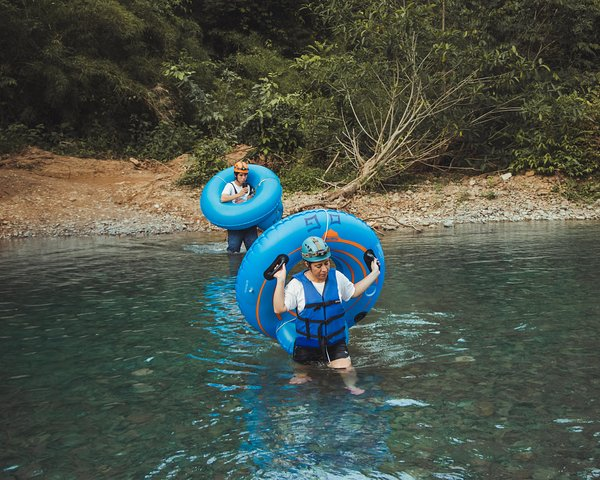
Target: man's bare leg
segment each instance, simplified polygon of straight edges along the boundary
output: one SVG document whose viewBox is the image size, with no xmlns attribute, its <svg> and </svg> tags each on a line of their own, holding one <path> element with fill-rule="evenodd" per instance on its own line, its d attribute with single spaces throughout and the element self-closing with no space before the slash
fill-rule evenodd
<svg viewBox="0 0 600 480">
<path fill-rule="evenodd" d="M 296 370 L 293 377 L 289 381 L 290 384 L 297 385 L 303 384 L 312 381 L 312 378 L 308 374 L 307 368 L 302 365 L 297 365 Z"/>
<path fill-rule="evenodd" d="M 340 373 L 345 384 L 347 389 L 354 395 L 358 395 L 362 394 L 366 391 L 356 386 L 357 376 L 355 368 L 352 365 L 351 360 L 348 356 L 347 358 L 343 358 L 334 360 L 328 364 L 328 367 L 332 368 L 336 370 Z"/>
</svg>

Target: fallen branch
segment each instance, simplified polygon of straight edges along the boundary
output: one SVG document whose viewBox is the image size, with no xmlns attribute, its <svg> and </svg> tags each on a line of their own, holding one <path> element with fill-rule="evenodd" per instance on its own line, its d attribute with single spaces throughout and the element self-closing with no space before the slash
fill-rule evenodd
<svg viewBox="0 0 600 480">
<path fill-rule="evenodd" d="M 395 222 L 400 226 L 408 228 L 412 228 L 417 232 L 422 234 L 422 230 L 411 224 L 408 224 L 400 221 L 394 217 L 387 215 L 388 216 L 384 216 L 372 217 L 365 218 L 362 220 L 366 222 L 371 221 L 376 221 L 376 220 L 380 221 L 384 219 L 388 219 L 393 221 Z"/>
<path fill-rule="evenodd" d="M 352 202 L 349 200 L 340 205 L 336 204 L 326 204 L 323 202 L 319 202 L 306 204 L 293 207 L 288 212 L 289 215 L 310 209 L 320 208 L 324 209 L 343 210 Z"/>
<path fill-rule="evenodd" d="M 416 35 L 410 42 L 405 61 L 395 65 L 394 71 L 382 76 L 378 71 L 373 71 L 377 80 L 372 85 L 372 93 L 365 98 L 364 92 L 345 87 L 347 115 L 342 112 L 342 130 L 338 140 L 344 154 L 356 170 L 353 178 L 346 184 L 327 193 L 325 197 L 329 201 L 351 197 L 369 184 L 399 175 L 418 164 L 427 164 L 447 153 L 458 133 L 452 125 L 439 126 L 440 115 L 470 100 L 470 87 L 488 80 L 474 71 L 449 85 L 447 78 L 457 73 L 452 70 L 444 71 L 443 78 L 428 75 L 427 60 L 431 52 L 419 59 Z M 464 123 L 471 126 L 481 124 L 494 118 L 498 110 L 491 110 L 471 119 L 463 118 Z"/>
</svg>

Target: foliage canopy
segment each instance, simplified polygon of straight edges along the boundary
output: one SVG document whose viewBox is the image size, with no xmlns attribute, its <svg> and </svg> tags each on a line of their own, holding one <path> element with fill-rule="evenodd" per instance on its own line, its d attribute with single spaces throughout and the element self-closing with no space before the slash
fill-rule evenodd
<svg viewBox="0 0 600 480">
<path fill-rule="evenodd" d="M 256 160 L 268 164 L 282 175 L 300 179 L 301 169 L 330 183 L 354 183 L 357 188 L 391 182 L 407 168 L 462 168 L 477 172 L 502 169 L 559 172 L 575 177 L 596 173 L 600 164 L 600 3 L 596 0 L 473 0 L 468 2 L 453 0 L 349 0 L 303 1 L 205 0 L 75 0 L 0 0 L 0 153 L 31 143 L 73 153 L 145 156 L 165 160 L 184 152 L 196 152 L 198 179 L 186 178 L 185 183 L 197 182 L 220 165 L 223 152 L 236 143 L 252 144 Z M 370 159 L 372 167 L 365 174 L 365 165 Z"/>
</svg>

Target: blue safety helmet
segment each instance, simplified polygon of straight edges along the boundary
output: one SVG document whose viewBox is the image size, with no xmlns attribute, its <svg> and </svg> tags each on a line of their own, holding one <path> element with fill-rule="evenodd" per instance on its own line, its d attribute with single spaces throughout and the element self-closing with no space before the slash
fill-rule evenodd
<svg viewBox="0 0 600 480">
<path fill-rule="evenodd" d="M 312 236 L 305 239 L 302 244 L 302 251 L 301 253 L 303 260 L 313 263 L 323 261 L 331 257 L 331 253 L 329 247 L 320 237 Z"/>
</svg>

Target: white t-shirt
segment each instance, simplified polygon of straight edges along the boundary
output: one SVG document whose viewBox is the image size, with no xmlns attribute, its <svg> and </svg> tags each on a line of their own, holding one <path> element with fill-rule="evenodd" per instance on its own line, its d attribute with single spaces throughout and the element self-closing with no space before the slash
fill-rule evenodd
<svg viewBox="0 0 600 480">
<path fill-rule="evenodd" d="M 232 195 L 237 194 L 241 191 L 243 187 L 239 186 L 234 182 L 230 182 L 225 185 L 221 195 Z M 249 195 L 247 194 L 240 197 L 232 200 L 233 203 L 241 203 L 248 200 Z"/>
<path fill-rule="evenodd" d="M 294 310 L 297 308 L 300 312 L 303 311 L 306 303 L 305 299 L 304 290 L 301 282 L 294 277 L 285 287 L 285 305 L 288 310 Z M 344 301 L 347 301 L 351 299 L 355 291 L 354 284 L 343 274 L 335 269 L 339 298 Z M 320 294 L 323 295 L 325 284 L 325 282 L 319 283 L 311 282 Z"/>
</svg>

